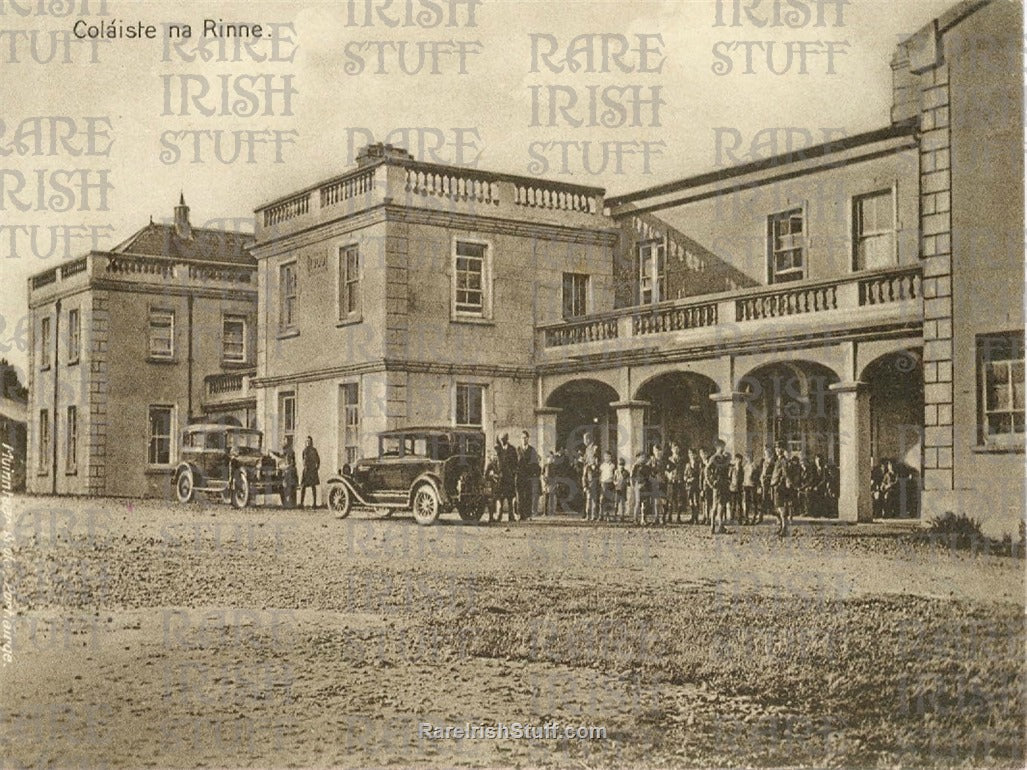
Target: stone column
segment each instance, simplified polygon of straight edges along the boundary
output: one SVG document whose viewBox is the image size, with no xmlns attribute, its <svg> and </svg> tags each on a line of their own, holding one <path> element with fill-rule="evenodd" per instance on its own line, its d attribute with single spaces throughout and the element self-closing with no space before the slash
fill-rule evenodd
<svg viewBox="0 0 1027 770">
<path fill-rule="evenodd" d="M 644 410 L 650 406 L 649 402 L 629 400 L 611 403 L 611 407 L 616 409 L 618 446 L 616 448 L 616 456 L 624 458 L 630 468 L 637 453 L 645 450 L 643 433 L 644 419 Z"/>
<path fill-rule="evenodd" d="M 870 488 L 871 461 L 870 452 L 870 407 L 866 384 L 862 382 L 846 382 L 830 385 L 830 390 L 837 395 L 839 411 L 839 518 L 844 521 L 857 522 L 872 521 L 872 506 Z"/>
<path fill-rule="evenodd" d="M 720 438 L 725 441 L 727 450 L 732 454 L 744 454 L 749 451 L 749 441 L 747 419 L 748 394 L 739 392 L 713 393 L 709 397 L 717 404 L 718 420 L 718 433 Z"/>
<path fill-rule="evenodd" d="M 544 460 L 548 452 L 557 450 L 557 417 L 562 409 L 550 407 L 542 407 L 535 410 L 537 426 L 536 446 L 540 457 Z"/>
</svg>

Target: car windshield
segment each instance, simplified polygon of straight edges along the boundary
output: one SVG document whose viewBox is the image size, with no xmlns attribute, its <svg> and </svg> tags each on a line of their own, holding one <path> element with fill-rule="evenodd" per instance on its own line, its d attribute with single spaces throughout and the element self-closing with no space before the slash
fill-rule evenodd
<svg viewBox="0 0 1027 770">
<path fill-rule="evenodd" d="M 228 434 L 230 446 L 235 448 L 251 450 L 260 452 L 262 439 L 262 434 L 258 432 L 248 432 L 234 431 Z"/>
<path fill-rule="evenodd" d="M 205 435 L 203 445 L 205 449 L 224 450 L 226 445 L 226 438 L 225 434 L 218 432 L 210 432 Z"/>
</svg>

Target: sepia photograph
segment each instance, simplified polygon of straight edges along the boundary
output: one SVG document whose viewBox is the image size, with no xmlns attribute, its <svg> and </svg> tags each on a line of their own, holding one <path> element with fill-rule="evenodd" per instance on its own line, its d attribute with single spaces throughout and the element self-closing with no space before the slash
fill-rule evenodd
<svg viewBox="0 0 1027 770">
<path fill-rule="evenodd" d="M 0 0 L 0 768 L 1022 768 L 1027 766 L 1024 5 L 1015 0 Z"/>
</svg>

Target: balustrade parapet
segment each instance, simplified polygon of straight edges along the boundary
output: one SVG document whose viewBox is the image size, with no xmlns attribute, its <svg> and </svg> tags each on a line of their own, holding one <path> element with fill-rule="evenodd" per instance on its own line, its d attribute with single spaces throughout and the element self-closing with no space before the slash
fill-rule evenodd
<svg viewBox="0 0 1027 770">
<path fill-rule="evenodd" d="M 692 330 L 732 323 L 746 323 L 795 316 L 850 311 L 896 303 L 915 302 L 922 297 L 921 267 L 917 264 L 849 274 L 838 277 L 756 287 L 667 301 L 651 305 L 626 307 L 573 319 L 542 324 L 537 327 L 546 348 L 592 341 L 582 329 L 590 324 L 605 323 L 618 332 L 600 339 L 613 339 Z"/>
<path fill-rule="evenodd" d="M 267 237 L 273 237 L 277 227 L 289 231 L 318 223 L 320 214 L 348 201 L 356 201 L 356 205 L 371 205 L 376 201 L 410 202 L 417 198 L 438 198 L 459 203 L 503 208 L 505 216 L 523 216 L 530 212 L 539 212 L 530 216 L 566 215 L 603 219 L 605 189 L 576 183 L 509 174 L 462 166 L 434 163 L 399 157 L 386 157 L 368 163 L 257 207 L 258 230 L 271 230 Z M 391 169 L 389 173 L 378 173 L 383 166 Z"/>
</svg>

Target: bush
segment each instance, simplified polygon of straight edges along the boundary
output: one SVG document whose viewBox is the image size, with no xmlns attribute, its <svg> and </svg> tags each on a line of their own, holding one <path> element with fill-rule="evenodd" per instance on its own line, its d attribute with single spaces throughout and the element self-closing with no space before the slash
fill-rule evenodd
<svg viewBox="0 0 1027 770">
<path fill-rule="evenodd" d="M 928 532 L 932 536 L 944 539 L 952 548 L 965 549 L 978 546 L 987 540 L 982 532 L 980 521 L 965 514 L 956 514 L 950 511 L 940 516 L 932 517 L 928 527 Z"/>
</svg>

